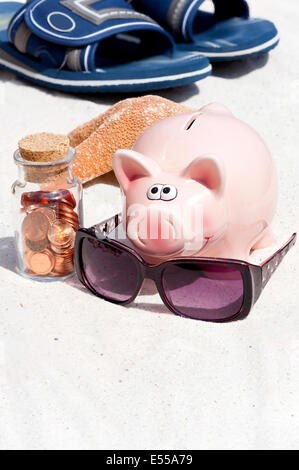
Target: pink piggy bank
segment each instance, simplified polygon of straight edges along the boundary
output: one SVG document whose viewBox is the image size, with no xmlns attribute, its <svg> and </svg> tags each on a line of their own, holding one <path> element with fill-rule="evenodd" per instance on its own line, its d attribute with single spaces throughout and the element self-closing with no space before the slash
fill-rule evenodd
<svg viewBox="0 0 299 470">
<path fill-rule="evenodd" d="M 205 106 L 195 113 L 180 115 L 165 119 L 147 129 L 134 145 L 133 150 L 119 150 L 114 156 L 114 171 L 122 189 L 124 198 L 123 219 L 127 238 L 144 259 L 150 263 L 157 263 L 173 257 L 191 256 L 248 259 L 251 250 L 269 246 L 274 240 L 269 226 L 276 210 L 277 198 L 277 177 L 272 157 L 261 137 L 248 125 L 234 117 L 232 113 L 222 105 L 216 103 Z"/>
</svg>

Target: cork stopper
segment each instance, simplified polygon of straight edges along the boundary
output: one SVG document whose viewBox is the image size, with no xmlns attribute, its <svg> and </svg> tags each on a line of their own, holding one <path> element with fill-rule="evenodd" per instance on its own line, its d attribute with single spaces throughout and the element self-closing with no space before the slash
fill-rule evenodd
<svg viewBox="0 0 299 470">
<path fill-rule="evenodd" d="M 20 140 L 18 144 L 19 148 L 19 153 L 22 159 L 33 163 L 28 165 L 28 163 L 24 169 L 27 181 L 41 183 L 47 183 L 61 180 L 67 177 L 68 173 L 68 162 L 54 164 L 57 162 L 65 160 L 69 153 L 69 148 L 70 142 L 68 137 L 64 135 L 53 134 L 45 132 L 26 136 Z"/>
<path fill-rule="evenodd" d="M 68 152 L 70 143 L 68 137 L 64 135 L 59 135 L 48 133 L 41 133 L 37 134 L 29 135 L 20 140 L 18 144 L 20 153 L 23 159 L 34 162 L 53 162 L 61 160 L 65 158 Z"/>
</svg>

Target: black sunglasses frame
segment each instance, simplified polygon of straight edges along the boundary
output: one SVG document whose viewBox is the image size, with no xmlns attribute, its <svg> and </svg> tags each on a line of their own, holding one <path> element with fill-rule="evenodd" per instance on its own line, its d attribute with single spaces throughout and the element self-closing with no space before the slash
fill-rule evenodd
<svg viewBox="0 0 299 470">
<path fill-rule="evenodd" d="M 282 260 L 285 255 L 296 242 L 296 234 L 293 234 L 289 241 L 278 251 L 261 265 L 252 264 L 244 261 L 231 259 L 194 257 L 185 257 L 172 259 L 164 262 L 158 265 L 151 265 L 145 262 L 134 250 L 120 242 L 109 238 L 108 234 L 114 230 L 121 222 L 121 216 L 117 215 L 105 221 L 88 229 L 83 228 L 77 232 L 75 246 L 75 260 L 77 275 L 81 283 L 96 296 L 115 304 L 123 305 L 127 305 L 133 302 L 137 296 L 145 279 L 150 279 L 154 281 L 161 298 L 163 302 L 170 311 L 177 315 L 187 318 L 195 319 L 194 317 L 185 315 L 175 308 L 170 302 L 164 290 L 163 283 L 163 273 L 166 267 L 170 265 L 189 263 L 199 267 L 204 264 L 224 266 L 239 271 L 242 277 L 244 289 L 243 302 L 239 311 L 230 317 L 222 319 L 202 319 L 202 321 L 206 321 L 222 323 L 241 319 L 247 316 L 258 299 L 263 289 Z M 100 242 L 109 247 L 114 247 L 129 254 L 134 262 L 138 273 L 138 279 L 135 291 L 129 299 L 124 301 L 120 301 L 106 297 L 97 292 L 90 284 L 85 275 L 84 264 L 82 258 L 82 247 L 84 239 L 88 239 Z"/>
</svg>

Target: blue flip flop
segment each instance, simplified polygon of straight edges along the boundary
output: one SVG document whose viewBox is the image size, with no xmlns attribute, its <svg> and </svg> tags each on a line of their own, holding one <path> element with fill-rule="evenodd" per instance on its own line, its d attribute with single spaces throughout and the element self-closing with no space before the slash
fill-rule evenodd
<svg viewBox="0 0 299 470">
<path fill-rule="evenodd" d="M 215 13 L 210 13 L 201 9 L 205 0 L 132 0 L 135 8 L 149 15 L 166 28 L 176 39 L 179 50 L 198 51 L 213 61 L 219 61 L 241 59 L 251 56 L 265 53 L 276 47 L 279 41 L 278 31 L 272 22 L 262 19 L 251 18 L 249 14 L 249 8 L 246 0 L 213 0 Z"/>
<path fill-rule="evenodd" d="M 0 2 L 0 67 L 7 69 L 26 79 L 43 86 L 70 92 L 136 92 L 167 88 L 194 82 L 211 74 L 211 66 L 208 59 L 199 53 L 178 50 L 170 34 L 149 17 L 136 11 L 124 0 L 32 0 L 28 3 Z"/>
</svg>

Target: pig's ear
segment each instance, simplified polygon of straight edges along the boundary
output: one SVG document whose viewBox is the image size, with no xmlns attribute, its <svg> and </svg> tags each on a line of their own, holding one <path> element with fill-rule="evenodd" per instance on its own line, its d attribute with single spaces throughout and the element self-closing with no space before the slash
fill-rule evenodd
<svg viewBox="0 0 299 470">
<path fill-rule="evenodd" d="M 158 166 L 156 162 L 149 158 L 137 152 L 129 150 L 119 150 L 114 154 L 113 161 L 113 168 L 120 185 L 124 191 L 126 193 L 131 183 L 141 178 L 154 176 L 158 171 Z"/>
<path fill-rule="evenodd" d="M 198 182 L 217 194 L 221 195 L 223 191 L 224 187 L 225 181 L 224 169 L 219 161 L 216 157 L 212 156 L 201 156 L 193 160 L 189 165 L 183 172 L 183 177 L 194 180 Z"/>
</svg>

